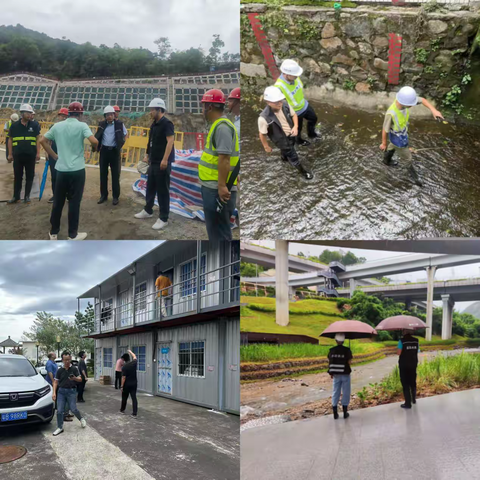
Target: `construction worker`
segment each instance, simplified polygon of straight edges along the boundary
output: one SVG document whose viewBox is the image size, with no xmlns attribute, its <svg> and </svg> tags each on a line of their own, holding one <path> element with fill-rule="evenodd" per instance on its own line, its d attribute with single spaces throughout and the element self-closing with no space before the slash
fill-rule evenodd
<svg viewBox="0 0 480 480">
<path fill-rule="evenodd" d="M 95 136 L 99 143 L 100 155 L 100 190 L 101 196 L 97 203 L 101 204 L 107 201 L 108 197 L 108 169 L 111 168 L 113 205 L 119 204 L 120 186 L 121 154 L 121 150 L 125 142 L 126 129 L 123 123 L 119 120 L 115 119 L 115 111 L 113 106 L 108 106 L 104 108 L 104 116 L 105 120 L 99 123 Z"/>
<path fill-rule="evenodd" d="M 7 162 L 8 160 L 8 151 L 9 153 L 8 144 L 8 134 L 11 124 L 19 120 L 19 118 L 18 114 L 14 113 L 10 116 L 10 120 L 5 123 L 4 128 L 5 136 L 6 156 Z"/>
<path fill-rule="evenodd" d="M 409 147 L 408 128 L 410 108 L 415 105 L 422 104 L 430 110 L 435 119 L 443 119 L 442 114 L 431 104 L 426 99 L 419 97 L 413 88 L 407 86 L 402 88 L 397 92 L 395 100 L 386 112 L 382 133 L 382 143 L 379 148 L 384 152 L 383 163 L 389 166 L 398 166 L 398 161 L 393 159 L 395 152 L 407 164 L 409 173 L 411 178 L 416 185 L 422 187 L 423 183 L 418 174 L 415 168 L 411 153 Z M 387 136 L 389 141 L 387 142 Z"/>
<path fill-rule="evenodd" d="M 240 139 L 240 107 L 241 89 L 238 87 L 231 91 L 228 97 L 228 104 L 229 112 L 235 116 L 234 124 L 237 130 L 238 136 Z"/>
<path fill-rule="evenodd" d="M 80 121 L 84 110 L 81 102 L 72 102 L 68 108 L 68 118 L 64 121 L 56 123 L 44 136 L 41 141 L 43 147 L 51 157 L 57 160 L 56 165 L 57 175 L 54 196 L 53 206 L 50 219 L 51 227 L 49 234 L 50 240 L 56 240 L 59 232 L 62 213 L 66 199 L 69 199 L 68 210 L 68 240 L 84 240 L 88 234 L 78 232 L 80 208 L 85 182 L 85 166 L 84 139 L 88 139 L 94 151 L 98 145 L 98 141 L 95 137 L 86 123 Z M 58 155 L 52 149 L 48 141 L 55 141 L 58 149 Z"/>
<path fill-rule="evenodd" d="M 344 346 L 345 334 L 341 333 L 335 334 L 336 346 L 330 349 L 328 354 L 329 366 L 328 372 L 333 381 L 332 407 L 335 420 L 339 418 L 338 411 L 338 404 L 340 399 L 340 395 L 342 395 L 341 403 L 343 408 L 344 419 L 349 418 L 348 407 L 350 402 L 351 390 L 351 363 L 353 356 L 350 348 Z"/>
<path fill-rule="evenodd" d="M 198 169 L 202 195 L 206 226 L 209 240 L 219 240 L 232 241 L 232 236 L 230 222 L 236 203 L 237 185 L 237 178 L 234 179 L 231 190 L 226 186 L 239 160 L 239 136 L 234 125 L 224 114 L 226 100 L 222 90 L 212 89 L 205 92 L 201 101 L 203 108 L 203 114 L 207 122 L 211 125 L 200 161 Z"/>
<path fill-rule="evenodd" d="M 26 180 L 24 202 L 30 203 L 30 195 L 35 173 L 35 164 L 40 158 L 40 146 L 39 139 L 41 138 L 40 125 L 36 122 L 32 120 L 33 108 L 28 104 L 24 104 L 20 108 L 21 119 L 10 126 L 8 137 L 8 148 L 9 150 L 8 163 L 14 162 L 14 196 L 6 203 L 14 204 L 19 202 L 22 188 L 23 172 L 25 170 Z"/>
<path fill-rule="evenodd" d="M 150 112 L 153 122 L 150 128 L 146 154 L 144 158 L 144 162 L 148 163 L 146 195 L 146 205 L 142 211 L 134 215 L 135 218 L 140 219 L 151 218 L 153 215 L 153 208 L 156 196 L 157 197 L 159 206 L 159 217 L 152 228 L 158 230 L 165 228 L 168 224 L 170 209 L 170 177 L 172 165 L 175 159 L 175 151 L 174 144 L 175 132 L 173 123 L 165 116 L 166 108 L 164 100 L 159 98 L 155 98 L 149 104 Z"/>
<path fill-rule="evenodd" d="M 49 163 L 49 167 L 51 175 L 52 189 L 52 193 L 53 193 L 52 197 L 48 201 L 48 203 L 53 203 L 54 197 L 55 188 L 56 180 L 56 174 L 57 172 L 55 168 L 56 164 L 56 160 L 52 157 L 47 154 Z M 64 121 L 68 116 L 68 108 L 61 108 L 58 113 L 57 118 L 57 122 Z M 52 150 L 56 153 L 58 153 L 56 144 L 54 141 L 50 143 Z M 49 128 L 52 128 L 53 124 L 52 126 Z"/>
<path fill-rule="evenodd" d="M 285 96 L 287 101 L 293 108 L 298 118 L 298 128 L 297 143 L 302 146 L 308 146 L 312 142 L 302 139 L 302 135 L 303 119 L 307 120 L 307 132 L 308 136 L 312 141 L 320 137 L 315 129 L 317 122 L 317 115 L 309 103 L 304 97 L 303 84 L 300 78 L 304 70 L 294 60 L 288 59 L 282 62 L 280 69 L 282 73 L 274 85 L 279 88 Z"/>
<path fill-rule="evenodd" d="M 260 115 L 258 120 L 258 124 L 260 139 L 266 153 L 272 153 L 272 148 L 268 145 L 267 136 L 280 150 L 282 160 L 287 161 L 295 168 L 308 180 L 313 179 L 313 174 L 302 165 L 299 159 L 295 148 L 296 138 L 298 131 L 298 118 L 292 106 L 286 102 L 285 96 L 280 89 L 274 86 L 270 86 L 265 89 L 264 94 L 264 99 L 267 105 Z"/>
</svg>

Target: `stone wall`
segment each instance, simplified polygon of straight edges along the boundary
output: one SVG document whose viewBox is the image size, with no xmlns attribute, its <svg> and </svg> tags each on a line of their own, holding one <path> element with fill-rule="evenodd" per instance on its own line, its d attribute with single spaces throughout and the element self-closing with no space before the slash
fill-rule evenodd
<svg viewBox="0 0 480 480">
<path fill-rule="evenodd" d="M 469 52 L 480 23 L 480 14 L 467 10 L 453 11 L 443 10 L 429 13 L 421 8 L 360 6 L 356 8 L 344 8 L 338 14 L 332 8 L 300 7 L 284 7 L 276 10 L 260 4 L 242 5 L 242 50 L 241 64 L 242 86 L 271 84 L 271 78 L 247 17 L 247 13 L 258 13 L 278 65 L 286 58 L 292 58 L 298 61 L 305 71 L 302 77 L 307 88 L 319 92 L 336 92 L 336 96 L 350 92 L 365 96 L 374 92 L 383 92 L 386 97 L 403 85 L 413 86 L 422 95 L 439 100 L 445 96 L 454 85 L 460 85 L 469 68 Z M 403 36 L 401 68 L 399 86 L 388 85 L 388 62 L 389 32 Z"/>
</svg>

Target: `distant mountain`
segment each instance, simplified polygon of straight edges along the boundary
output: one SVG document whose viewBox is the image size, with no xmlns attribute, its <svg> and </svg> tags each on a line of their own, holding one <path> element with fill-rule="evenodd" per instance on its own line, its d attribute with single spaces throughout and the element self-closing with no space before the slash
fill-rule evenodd
<svg viewBox="0 0 480 480">
<path fill-rule="evenodd" d="M 475 302 L 464 310 L 462 313 L 468 313 L 480 319 L 480 302 Z"/>
</svg>

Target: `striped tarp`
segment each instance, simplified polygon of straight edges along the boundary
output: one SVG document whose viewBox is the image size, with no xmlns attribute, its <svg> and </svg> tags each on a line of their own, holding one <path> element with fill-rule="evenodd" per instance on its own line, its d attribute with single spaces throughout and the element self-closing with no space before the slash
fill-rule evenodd
<svg viewBox="0 0 480 480">
<path fill-rule="evenodd" d="M 197 218 L 205 222 L 204 213 L 202 209 L 189 210 L 187 206 L 203 206 L 201 191 L 201 187 L 198 177 L 198 166 L 202 152 L 193 150 L 175 150 L 175 161 L 172 166 L 170 192 L 170 207 L 172 212 L 190 219 Z M 146 192 L 147 175 L 141 175 L 141 177 L 133 183 L 133 190 L 145 196 Z M 235 219 L 239 215 L 236 209 L 231 219 L 231 224 L 232 228 L 236 227 Z M 158 206 L 157 198 L 154 203 Z"/>
</svg>

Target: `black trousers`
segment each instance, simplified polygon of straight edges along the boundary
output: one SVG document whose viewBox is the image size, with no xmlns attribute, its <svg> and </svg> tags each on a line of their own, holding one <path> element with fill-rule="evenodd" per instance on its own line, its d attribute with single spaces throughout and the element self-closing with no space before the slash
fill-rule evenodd
<svg viewBox="0 0 480 480">
<path fill-rule="evenodd" d="M 170 206 L 170 184 L 171 164 L 165 169 L 161 171 L 159 163 L 153 163 L 149 166 L 147 174 L 146 201 L 145 211 L 150 214 L 152 214 L 156 195 L 157 196 L 159 205 L 159 217 L 162 221 L 167 222 L 169 218 Z"/>
<path fill-rule="evenodd" d="M 114 199 L 118 199 L 120 195 L 120 171 L 121 167 L 120 150 L 116 148 L 110 150 L 109 147 L 102 147 L 100 153 L 100 182 L 101 198 L 108 198 L 108 169 L 111 168 L 112 182 L 112 195 Z"/>
<path fill-rule="evenodd" d="M 416 400 L 416 374 L 417 367 L 412 367 L 400 366 L 399 369 L 400 375 L 400 379 L 402 384 L 405 401 L 406 406 L 411 406 L 412 400 Z"/>
<path fill-rule="evenodd" d="M 224 205 L 221 212 L 217 212 L 217 204 L 216 200 L 218 195 L 218 189 L 209 188 L 202 185 L 201 189 L 206 226 L 208 238 L 211 242 L 226 241 L 232 241 L 232 233 L 230 223 L 230 219 L 236 206 L 237 191 L 232 191 L 230 200 Z"/>
<path fill-rule="evenodd" d="M 302 114 L 298 116 L 298 141 L 302 140 L 301 139 L 301 135 L 303 124 L 303 119 L 307 120 L 307 131 L 308 137 L 312 138 L 316 138 L 315 129 L 318 119 L 316 114 L 310 104 L 309 105 L 306 110 Z"/>
<path fill-rule="evenodd" d="M 8 137 L 7 135 L 5 144 L 6 152 L 6 159 L 8 160 L 9 151 L 8 142 Z"/>
<path fill-rule="evenodd" d="M 300 165 L 300 159 L 299 161 L 298 155 L 295 149 L 296 137 L 288 137 L 288 142 L 290 145 L 290 147 L 281 149 L 281 156 L 284 161 L 288 161 L 293 167 L 298 167 L 299 163 Z"/>
<path fill-rule="evenodd" d="M 80 400 L 84 400 L 83 398 L 83 394 L 85 387 L 86 381 L 85 381 L 82 376 L 82 382 L 77 384 L 77 399 Z"/>
<path fill-rule="evenodd" d="M 14 170 L 14 195 L 15 199 L 20 200 L 21 191 L 22 187 L 23 175 L 25 169 L 26 180 L 25 193 L 25 197 L 29 197 L 30 195 L 34 177 L 35 173 L 35 156 L 27 155 L 23 155 L 15 155 L 13 164 Z"/>
<path fill-rule="evenodd" d="M 54 196 L 54 200 L 50 219 L 51 225 L 51 234 L 55 235 L 59 233 L 62 213 L 65 202 L 68 198 L 68 237 L 73 238 L 77 237 L 79 220 L 80 208 L 85 182 L 85 169 L 72 172 L 65 172 L 57 171 L 57 176 Z"/>
<path fill-rule="evenodd" d="M 128 398 L 130 394 L 130 396 L 132 400 L 133 408 L 133 415 L 137 415 L 138 407 L 137 397 L 136 396 L 137 386 L 135 385 L 134 387 L 126 386 L 125 385 L 122 392 L 122 396 L 121 411 L 125 411 Z"/>
<path fill-rule="evenodd" d="M 52 191 L 53 195 L 55 191 L 57 171 L 55 168 L 56 164 L 57 161 L 52 158 L 49 158 L 49 167 L 51 175 Z"/>
<path fill-rule="evenodd" d="M 115 371 L 115 389 L 117 389 L 121 387 L 121 384 L 122 372 L 119 372 Z M 117 381 L 118 383 L 118 388 L 117 385 Z"/>
</svg>

